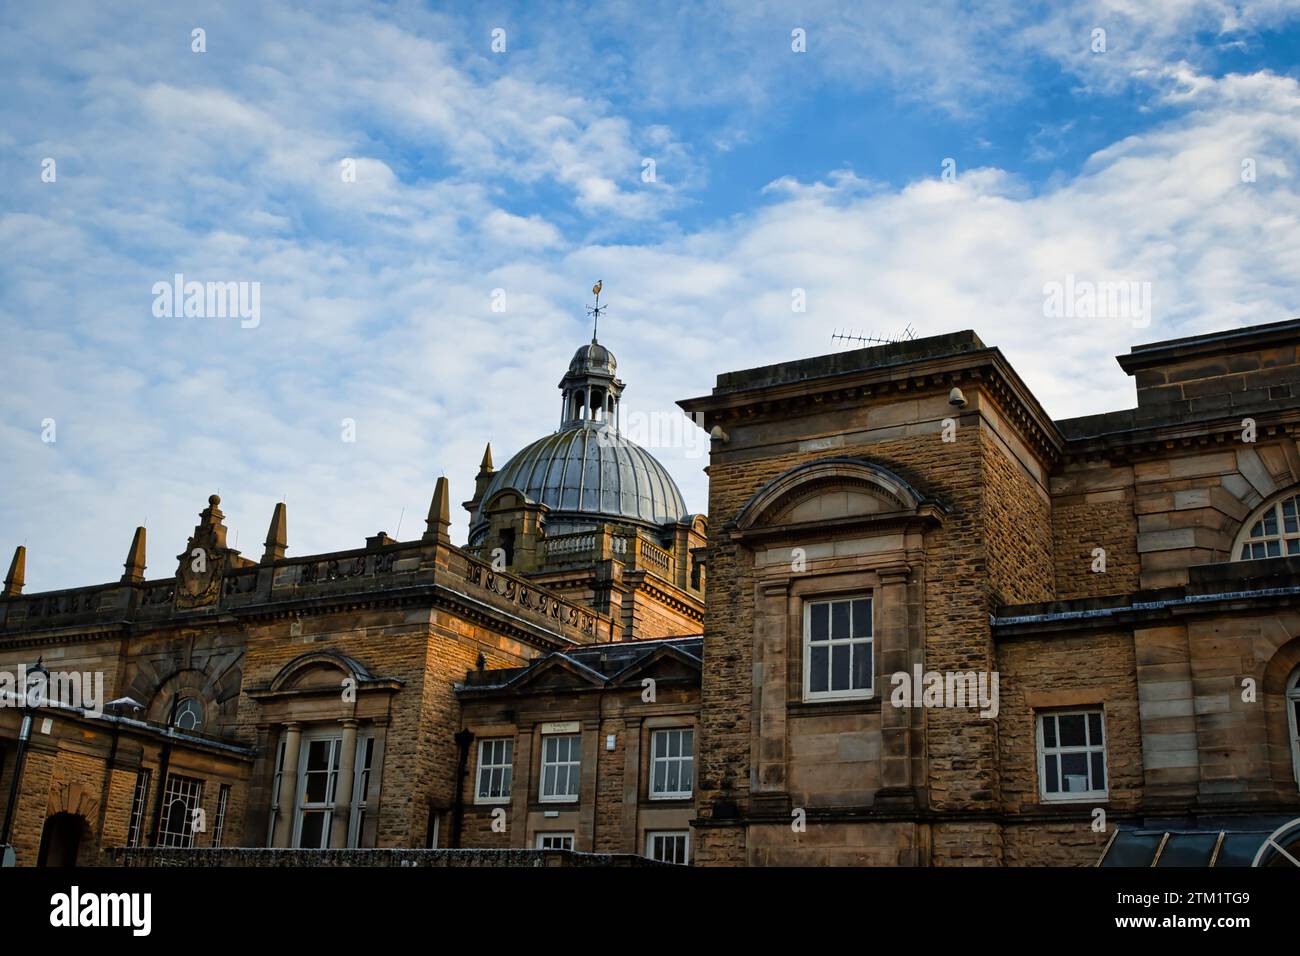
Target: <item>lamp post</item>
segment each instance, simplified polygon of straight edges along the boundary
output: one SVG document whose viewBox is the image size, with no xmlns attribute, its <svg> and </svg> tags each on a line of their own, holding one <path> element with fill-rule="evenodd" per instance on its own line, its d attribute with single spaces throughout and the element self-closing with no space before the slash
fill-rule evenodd
<svg viewBox="0 0 1300 956">
<path fill-rule="evenodd" d="M 15 866 L 15 855 L 10 840 L 27 747 L 30 737 L 34 714 L 43 705 L 48 683 L 48 670 L 43 664 L 43 654 L 34 667 L 26 672 L 22 699 L 19 704 L 21 713 L 21 723 L 11 785 L 2 829 L 0 833 L 0 847 L 3 853 L 2 866 Z"/>
</svg>

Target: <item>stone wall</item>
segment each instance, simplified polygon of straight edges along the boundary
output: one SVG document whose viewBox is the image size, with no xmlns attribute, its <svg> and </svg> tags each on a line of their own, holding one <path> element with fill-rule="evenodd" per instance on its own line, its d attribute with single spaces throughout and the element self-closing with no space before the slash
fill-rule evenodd
<svg viewBox="0 0 1300 956">
<path fill-rule="evenodd" d="M 667 865 L 633 855 L 589 853 L 555 850 L 503 849 L 365 849 L 319 850 L 246 848 L 177 850 L 152 848 L 120 849 L 108 851 L 107 858 L 114 865 L 130 867 L 350 867 L 518 867 L 529 868 L 552 867 L 658 867 Z"/>
</svg>

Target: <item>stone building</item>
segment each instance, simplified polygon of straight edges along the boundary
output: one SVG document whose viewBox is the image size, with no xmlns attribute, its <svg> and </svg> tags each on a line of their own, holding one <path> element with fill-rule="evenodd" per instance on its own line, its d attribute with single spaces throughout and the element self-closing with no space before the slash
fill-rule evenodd
<svg viewBox="0 0 1300 956">
<path fill-rule="evenodd" d="M 1138 384 L 1136 409 L 1053 422 L 1002 355 L 968 331 L 720 375 L 712 394 L 680 403 L 711 429 L 709 586 L 704 643 L 696 861 L 700 864 L 992 865 L 1115 862 L 1245 863 L 1271 832 L 1300 816 L 1299 678 L 1300 674 L 1300 455 L 1300 320 L 1138 347 L 1118 360 Z"/>
<path fill-rule="evenodd" d="M 101 675 L 105 687 L 92 708 L 65 682 L 56 702 L 0 707 L 0 794 L 18 864 L 104 861 L 103 849 L 140 846 L 150 861 L 175 848 L 479 848 L 508 860 L 530 852 L 632 854 L 697 865 L 1248 865 L 1270 833 L 1289 846 L 1300 814 L 1300 344 L 1300 320 L 1137 347 L 1119 361 L 1137 381 L 1135 409 L 1054 422 L 1001 354 L 967 331 L 719 375 L 712 394 L 680 403 L 711 434 L 709 519 L 689 514 L 668 472 L 621 432 L 615 358 L 595 341 L 579 349 L 561 381 L 560 427 L 495 470 L 489 447 L 474 483 L 467 544 L 451 543 L 448 482 L 438 479 L 422 538 L 401 542 L 379 532 L 354 549 L 290 558 L 285 506 L 277 506 L 259 560 L 228 547 L 220 499 L 211 497 L 171 576 L 146 580 L 145 531 L 138 529 L 119 582 L 41 594 L 22 593 L 26 554 L 19 548 L 0 599 L 0 676 L 40 662 L 53 673 Z"/>
<path fill-rule="evenodd" d="M 660 464 L 617 431 L 617 405 L 623 389 L 610 352 L 594 341 L 579 350 L 561 384 L 564 411 L 560 430 L 523 450 L 498 473 L 486 455 L 476 483 L 470 546 L 457 548 L 450 539 L 448 482 L 438 479 L 422 538 L 401 542 L 380 531 L 359 546 L 325 554 L 289 557 L 286 507 L 276 506 L 260 560 L 229 547 L 220 499 L 213 495 L 170 575 L 146 579 L 146 531 L 137 529 L 119 582 L 25 595 L 26 549 L 18 548 L 0 600 L 0 674 L 11 675 L 0 705 L 0 803 L 18 864 L 96 862 L 112 847 L 442 847 L 460 844 L 470 746 L 455 685 L 487 721 L 483 705 L 521 692 L 517 682 L 493 696 L 474 674 L 516 673 L 535 661 L 553 679 L 550 663 L 583 648 L 606 648 L 581 673 L 595 673 L 633 639 L 696 634 L 695 643 L 664 645 L 638 664 L 649 674 L 695 664 L 694 680 L 667 672 L 659 701 L 633 706 L 613 683 L 593 711 L 582 692 L 574 716 L 600 730 L 619 720 L 638 727 L 687 711 L 689 730 L 698 699 L 698 636 L 702 623 L 704 518 L 688 514 L 678 488 Z M 26 679 L 38 664 L 50 672 L 52 693 L 25 698 Z M 690 801 L 677 794 L 673 828 L 688 829 Z M 573 825 L 579 847 L 591 847 L 592 829 Z M 585 794 L 597 765 L 580 770 Z M 498 711 L 489 720 L 497 733 L 507 718 Z M 601 833 L 598 845 L 623 845 Z"/>
</svg>

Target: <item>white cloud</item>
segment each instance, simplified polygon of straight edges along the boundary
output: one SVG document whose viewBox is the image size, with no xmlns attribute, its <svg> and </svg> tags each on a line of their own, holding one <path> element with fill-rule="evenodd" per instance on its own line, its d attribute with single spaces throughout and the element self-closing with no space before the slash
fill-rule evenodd
<svg viewBox="0 0 1300 956">
<path fill-rule="evenodd" d="M 1300 96 L 1294 81 L 1266 74 L 1207 78 L 1184 56 L 1162 61 L 1151 74 L 1176 118 L 1098 151 L 1077 175 L 1036 191 L 998 167 L 960 169 L 956 184 L 927 178 L 893 190 L 850 168 L 776 180 L 732 219 L 687 230 L 668 218 L 705 179 L 688 144 L 653 109 L 654 102 L 775 96 L 761 69 L 737 69 L 726 60 L 760 33 L 785 64 L 789 23 L 772 9 L 734 10 L 737 33 L 718 32 L 697 71 L 663 46 L 682 24 L 660 25 L 631 3 L 611 10 L 613 23 L 645 32 L 641 58 L 624 72 L 605 62 L 608 97 L 512 29 L 518 65 L 459 49 L 445 18 L 404 8 L 384 17 L 327 5 L 307 11 L 239 9 L 259 28 L 242 34 L 236 12 L 210 16 L 207 60 L 189 53 L 187 17 L 170 11 L 19 19 L 13 46 L 46 69 L 16 68 L 12 52 L 0 64 L 25 97 L 4 109 L 11 150 L 0 170 L 14 186 L 0 215 L 0 332 L 7 403 L 0 430 L 7 489 L 0 501 L 0 547 L 28 542 L 31 590 L 116 579 L 135 524 L 149 518 L 151 576 L 169 574 L 208 494 L 216 491 L 246 553 L 256 556 L 275 501 L 288 500 L 291 555 L 355 546 L 377 530 L 418 534 L 435 478 L 444 470 L 461 499 L 468 497 L 483 444 L 491 439 L 498 461 L 558 423 L 557 381 L 589 330 L 582 308 L 592 280 L 603 277 L 611 309 L 600 336 L 618 355 L 628 411 L 671 411 L 677 399 L 707 391 L 717 372 L 830 351 L 832 330 L 935 333 L 970 327 L 1003 350 L 1057 417 L 1127 406 L 1133 392 L 1111 357 L 1133 343 L 1294 315 L 1300 280 L 1294 159 L 1300 142 Z M 810 50 L 827 49 L 826 77 L 850 69 L 868 42 L 885 60 L 864 70 L 915 91 L 995 90 L 997 48 L 968 50 L 968 37 L 928 14 L 913 25 L 883 13 L 877 38 L 859 14 L 825 8 Z M 1042 319 L 1042 285 L 1064 276 L 1152 281 L 1158 310 L 1150 328 Z M 152 318 L 150 285 L 179 271 L 200 279 L 260 281 L 263 321 L 254 331 L 220 321 Z M 698 511 L 706 505 L 703 461 L 682 448 L 657 449 Z M 600 241 L 602 220 L 644 222 L 644 236 Z M 61 157 L 58 185 L 42 184 L 32 171 L 47 152 Z M 1156 19 L 1130 10 L 1168 51 L 1181 48 Z M 975 32 L 992 43 L 1010 25 L 1004 8 Z M 617 85 L 644 82 L 644 96 L 629 110 Z M 657 158 L 657 189 L 639 181 L 645 155 Z M 1257 158 L 1259 182 L 1240 183 L 1240 159 Z M 358 157 L 357 183 L 341 182 L 339 161 Z M 808 313 L 791 313 L 791 288 L 807 290 Z M 58 443 L 39 441 L 43 418 L 58 420 Z M 1172 22 L 1190 23 L 1202 6 L 1164 11 Z M 1250 6 L 1236 18 L 1280 18 L 1284 12 Z M 357 442 L 340 441 L 341 419 L 357 421 Z M 743 142 L 743 124 L 708 137 Z M 507 311 L 492 311 L 494 288 L 506 290 Z M 925 73 L 951 56 L 951 74 Z"/>
</svg>

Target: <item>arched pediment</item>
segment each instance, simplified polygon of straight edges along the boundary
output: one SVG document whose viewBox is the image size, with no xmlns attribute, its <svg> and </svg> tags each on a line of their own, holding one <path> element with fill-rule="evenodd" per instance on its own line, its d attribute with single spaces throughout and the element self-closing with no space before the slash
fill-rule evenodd
<svg viewBox="0 0 1300 956">
<path fill-rule="evenodd" d="M 351 678 L 359 685 L 374 679 L 365 667 L 349 657 L 331 652 L 314 652 L 302 655 L 287 664 L 280 670 L 272 681 L 269 689 L 274 692 L 286 690 L 308 690 L 327 687 L 336 689 L 343 678 Z"/>
<path fill-rule="evenodd" d="M 870 461 L 852 458 L 831 458 L 801 464 L 770 481 L 751 498 L 737 515 L 735 526 L 740 532 L 765 527 L 859 518 L 865 519 L 902 516 L 923 516 L 937 518 L 943 513 L 941 508 L 892 471 Z"/>
</svg>

